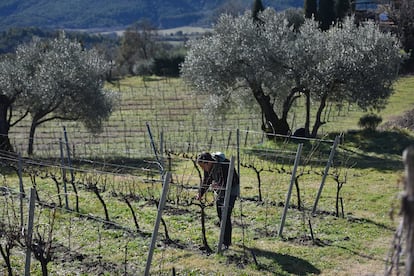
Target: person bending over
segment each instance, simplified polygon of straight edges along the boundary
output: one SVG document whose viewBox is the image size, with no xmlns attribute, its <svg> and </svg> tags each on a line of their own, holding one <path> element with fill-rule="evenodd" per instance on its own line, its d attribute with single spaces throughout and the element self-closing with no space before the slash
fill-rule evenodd
<svg viewBox="0 0 414 276">
<path fill-rule="evenodd" d="M 230 160 L 226 159 L 223 153 L 212 154 L 208 152 L 202 152 L 197 159 L 197 164 L 203 169 L 204 174 L 196 199 L 201 200 L 206 191 L 210 188 L 214 191 L 217 214 L 221 224 L 222 222 L 222 213 L 224 210 L 224 203 L 228 173 Z M 239 195 L 239 176 L 234 168 L 233 178 L 227 215 L 225 222 L 226 224 L 223 243 L 226 250 L 231 244 L 232 229 L 231 216 L 236 199 Z"/>
</svg>

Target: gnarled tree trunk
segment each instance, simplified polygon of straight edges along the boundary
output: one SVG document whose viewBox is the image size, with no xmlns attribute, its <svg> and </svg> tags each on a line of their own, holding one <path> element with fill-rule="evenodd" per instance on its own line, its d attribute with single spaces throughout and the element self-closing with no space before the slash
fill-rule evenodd
<svg viewBox="0 0 414 276">
<path fill-rule="evenodd" d="M 29 138 L 28 145 L 28 149 L 27 151 L 28 155 L 32 155 L 34 150 L 34 138 L 36 127 L 36 123 L 32 121 L 31 128 L 30 126 Z"/>
<path fill-rule="evenodd" d="M 251 88 L 254 96 L 260 107 L 264 116 L 265 121 L 261 128 L 267 133 L 283 135 L 288 135 L 290 132 L 290 128 L 288 124 L 286 119 L 282 118 L 279 118 L 273 108 L 273 104 L 271 102 L 270 96 L 265 94 L 262 88 L 259 84 L 254 83 L 250 83 Z"/>
<path fill-rule="evenodd" d="M 8 115 L 8 111 L 11 105 L 11 103 L 9 99 L 5 96 L 4 95 L 0 95 L 0 151 L 4 151 L 13 152 L 14 150 L 10 142 L 9 137 L 9 133 L 10 125 Z"/>
<path fill-rule="evenodd" d="M 322 113 L 325 107 L 326 107 L 327 96 L 326 92 L 322 97 L 320 101 L 320 105 L 319 106 L 316 114 L 316 118 L 314 124 L 311 135 L 311 137 L 316 137 L 317 134 L 319 129 L 319 128 L 326 123 L 321 121 Z"/>
</svg>

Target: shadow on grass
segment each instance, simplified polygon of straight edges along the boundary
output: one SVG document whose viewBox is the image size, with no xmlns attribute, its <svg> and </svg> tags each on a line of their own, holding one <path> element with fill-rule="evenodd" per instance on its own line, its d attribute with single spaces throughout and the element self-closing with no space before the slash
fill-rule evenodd
<svg viewBox="0 0 414 276">
<path fill-rule="evenodd" d="M 404 150 L 411 145 L 414 145 L 414 137 L 407 132 L 397 131 L 373 131 L 364 130 L 360 131 L 350 131 L 344 135 L 343 144 L 341 147 L 343 150 L 342 154 L 350 157 L 356 168 L 373 168 L 382 171 L 403 169 L 402 155 Z"/>
<path fill-rule="evenodd" d="M 414 143 L 414 136 L 408 132 L 396 130 L 379 131 L 359 130 L 351 130 L 341 135 L 343 136 L 333 161 L 339 164 L 343 161 L 348 160 L 346 165 L 361 169 L 372 168 L 382 171 L 403 169 L 402 155 L 404 150 Z M 307 141 L 291 139 L 282 141 L 275 140 L 274 143 L 265 143 L 266 147 L 258 146 L 252 149 L 245 150 L 246 153 L 255 155 L 265 160 L 269 157 L 263 155 L 264 150 L 268 147 L 284 149 L 285 150 L 296 151 L 298 143 L 303 143 L 303 147 L 302 156 L 306 157 L 310 153 L 317 148 L 321 158 L 326 158 L 326 161 L 316 163 L 315 165 L 322 166 L 328 161 L 328 157 L 332 147 L 332 142 L 327 143 L 326 141 L 333 141 L 340 133 L 332 133 L 324 138 L 324 142 L 313 140 Z M 279 157 L 280 160 L 276 160 L 273 156 L 266 161 L 272 161 L 279 162 L 283 161 L 283 157 Z"/>
<path fill-rule="evenodd" d="M 414 137 L 406 132 L 400 131 L 372 131 L 364 130 L 362 131 L 350 131 L 346 134 L 345 139 L 345 143 L 350 143 L 362 150 L 366 152 L 369 152 L 377 154 L 388 154 L 395 155 L 393 154 L 401 155 L 404 149 L 410 145 L 414 144 Z"/>
<path fill-rule="evenodd" d="M 108 260 L 103 260 L 103 256 L 94 254 L 85 254 L 69 248 L 63 245 L 59 244 L 54 244 L 53 247 L 54 256 L 53 257 L 54 261 L 60 263 L 61 266 L 68 270 L 70 270 L 78 275 L 133 275 L 131 274 L 127 274 L 125 262 L 112 262 Z"/>
<path fill-rule="evenodd" d="M 369 224 L 373 225 L 381 229 L 382 229 L 393 232 L 395 231 L 395 228 L 390 226 L 385 225 L 384 223 L 380 223 L 373 221 L 374 220 L 364 218 L 348 217 L 347 220 L 352 223 Z"/>
<path fill-rule="evenodd" d="M 307 261 L 303 259 L 294 256 L 283 254 L 281 254 L 261 249 L 255 248 L 249 248 L 249 250 L 253 256 L 254 259 L 257 260 L 256 257 L 265 258 L 273 262 L 278 266 L 285 272 L 290 275 L 299 275 L 320 274 L 321 272 L 320 270 Z M 256 262 L 258 269 L 263 270 L 274 273 L 274 267 L 270 265 L 264 265 L 259 263 L 261 262 Z"/>
</svg>

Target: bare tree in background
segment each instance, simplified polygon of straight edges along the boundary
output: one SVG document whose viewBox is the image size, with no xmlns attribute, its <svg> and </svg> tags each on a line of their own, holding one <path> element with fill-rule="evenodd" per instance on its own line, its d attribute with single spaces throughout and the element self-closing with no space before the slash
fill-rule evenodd
<svg viewBox="0 0 414 276">
<path fill-rule="evenodd" d="M 118 65 L 120 72 L 124 71 L 128 74 L 133 75 L 149 73 L 150 64 L 158 51 L 159 47 L 156 41 L 157 29 L 146 20 L 142 20 L 127 28 L 122 38 L 117 60 Z"/>
<path fill-rule="evenodd" d="M 390 19 L 394 22 L 397 27 L 397 32 L 400 38 L 404 51 L 409 54 L 408 58 L 404 64 L 404 69 L 407 73 L 410 72 L 414 72 L 414 1 L 410 0 L 394 0 L 391 5 L 387 12 Z"/>
</svg>

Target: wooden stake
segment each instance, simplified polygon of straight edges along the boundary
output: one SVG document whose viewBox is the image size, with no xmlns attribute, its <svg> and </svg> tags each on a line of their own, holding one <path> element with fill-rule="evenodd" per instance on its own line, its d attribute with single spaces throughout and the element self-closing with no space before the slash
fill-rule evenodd
<svg viewBox="0 0 414 276">
<path fill-rule="evenodd" d="M 67 189 L 66 176 L 66 172 L 64 158 L 63 147 L 63 143 L 61 138 L 59 138 L 60 149 L 61 165 L 62 179 L 64 188 L 65 204 L 65 208 L 68 209 L 69 209 L 68 195 Z"/>
<path fill-rule="evenodd" d="M 278 235 L 280 237 L 282 237 L 282 234 L 285 222 L 287 212 L 289 205 L 292 190 L 296 176 L 297 167 L 298 167 L 302 150 L 303 145 L 302 143 L 298 145 L 298 147 L 294 163 L 294 167 L 292 171 L 291 181 L 289 187 L 288 193 L 287 194 L 284 208 L 281 220 L 280 227 Z"/>
<path fill-rule="evenodd" d="M 23 184 L 22 173 L 22 160 L 20 152 L 18 155 L 18 171 L 19 181 L 20 197 L 19 195 L 20 203 L 20 221 L 21 225 L 20 226 L 22 230 L 24 227 L 23 208 L 23 198 L 25 197 L 25 193 Z"/>
<path fill-rule="evenodd" d="M 321 195 L 329 170 L 332 164 L 333 158 L 336 151 L 336 148 L 339 142 L 339 136 L 336 136 L 333 146 L 331 150 L 329 158 L 327 163 L 325 169 L 322 179 L 314 205 L 312 211 L 313 216 L 316 212 L 317 205 Z"/>
<path fill-rule="evenodd" d="M 27 230 L 26 247 L 26 251 L 25 272 L 25 276 L 30 276 L 31 253 L 32 236 L 33 232 L 34 215 L 35 207 L 35 189 L 31 188 L 30 192 L 29 211 L 28 223 Z"/>
<path fill-rule="evenodd" d="M 228 210 L 230 199 L 230 197 L 232 186 L 234 171 L 234 167 L 235 159 L 233 155 L 230 160 L 230 164 L 229 167 L 227 180 L 226 187 L 224 203 L 221 220 L 221 226 L 220 237 L 217 252 L 219 254 L 221 254 L 222 250 L 222 244 L 224 240 L 224 233 L 225 233 Z"/>
<path fill-rule="evenodd" d="M 157 237 L 159 227 L 162 216 L 162 212 L 164 207 L 168 191 L 169 183 L 170 183 L 171 173 L 167 172 L 164 179 L 163 183 L 163 187 L 160 201 L 158 207 L 158 211 L 154 227 L 153 233 L 151 238 L 151 242 L 147 259 L 146 267 L 144 276 L 149 276 L 150 268 L 152 260 L 155 245 Z"/>
<path fill-rule="evenodd" d="M 406 269 L 406 274 L 404 275 L 410 276 L 414 275 L 414 223 L 414 147 L 412 146 L 404 151 L 403 155 L 403 159 L 405 166 L 405 193 L 402 204 L 403 212 L 404 218 L 403 216 L 404 225 L 406 233 L 406 256 L 406 261 L 405 265 Z"/>
</svg>

